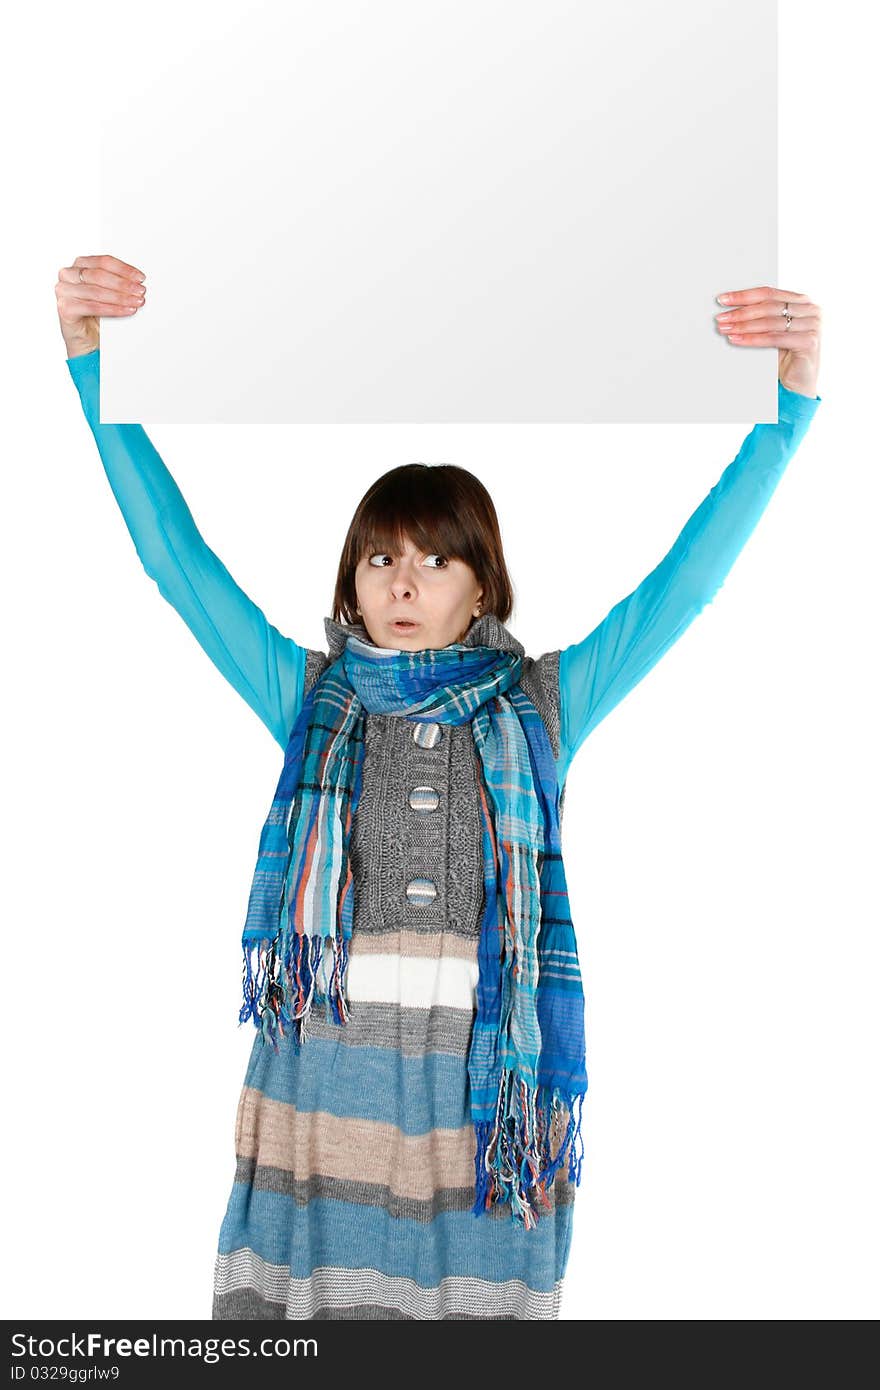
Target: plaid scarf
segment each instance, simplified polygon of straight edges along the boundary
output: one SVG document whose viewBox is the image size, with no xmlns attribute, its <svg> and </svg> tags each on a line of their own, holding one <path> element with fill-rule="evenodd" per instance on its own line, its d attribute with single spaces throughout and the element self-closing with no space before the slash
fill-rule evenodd
<svg viewBox="0 0 880 1390">
<path fill-rule="evenodd" d="M 243 936 L 244 957 L 242 1023 L 249 1018 L 273 1046 L 290 1029 L 297 1047 L 306 1040 L 306 1021 L 314 1002 L 323 1001 L 327 1018 L 341 1025 L 349 1018 L 346 978 L 354 915 L 354 885 L 348 850 L 362 782 L 365 715 L 388 712 L 410 720 L 470 725 L 478 757 L 485 889 L 478 957 L 477 1009 L 468 1057 L 472 1117 L 476 1135 L 474 1215 L 506 1201 L 527 1230 L 537 1223 L 539 1209 L 553 1209 L 546 1188 L 567 1157 L 569 1177 L 579 1184 L 583 1150 L 580 1126 L 585 1091 L 584 1000 L 560 844 L 558 784 L 554 759 L 544 722 L 519 684 L 523 658 L 513 653 L 459 643 L 414 652 L 378 648 L 350 634 L 344 650 L 312 687 L 292 728 L 277 789 L 262 832 Z M 553 1121 L 559 1141 L 555 1155 L 550 1147 Z"/>
</svg>

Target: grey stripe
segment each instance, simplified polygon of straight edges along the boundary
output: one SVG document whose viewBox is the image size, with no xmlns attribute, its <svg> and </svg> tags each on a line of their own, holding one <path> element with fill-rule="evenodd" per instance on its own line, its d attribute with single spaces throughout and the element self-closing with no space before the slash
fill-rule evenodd
<svg viewBox="0 0 880 1390">
<path fill-rule="evenodd" d="M 399 949 L 396 944 L 400 931 L 416 933 L 425 936 L 439 937 L 441 935 L 454 938 L 476 945 L 479 940 L 479 932 L 474 932 L 469 928 L 465 930 L 451 922 L 438 926 L 436 919 L 426 922 L 423 915 L 416 912 L 407 911 L 405 921 L 402 915 L 388 924 L 375 924 L 365 918 L 355 930 L 359 937 L 369 936 L 371 942 L 387 938 L 392 951 Z M 482 898 L 480 898 L 480 912 L 482 909 Z"/>
<path fill-rule="evenodd" d="M 393 1192 L 388 1185 L 341 1179 L 314 1173 L 307 1179 L 296 1179 L 290 1171 L 257 1164 L 256 1159 L 238 1157 L 234 1182 L 252 1185 L 254 1190 L 270 1191 L 291 1197 L 300 1208 L 313 1200 L 323 1198 L 376 1207 L 393 1217 L 428 1223 L 441 1213 L 471 1211 L 474 1200 L 474 1187 L 460 1188 L 441 1187 L 436 1190 L 432 1199 L 418 1199 Z M 563 1177 L 555 1182 L 550 1190 L 551 1202 L 560 1207 L 573 1204 L 576 1188 Z M 511 1219 L 507 1204 L 496 1204 L 479 1219 Z M 539 1219 L 551 1219 L 553 1213 L 538 1208 Z"/>
<path fill-rule="evenodd" d="M 356 1001 L 352 1006 L 347 1023 L 339 1025 L 316 1013 L 309 1019 L 308 1036 L 332 1041 L 351 1046 L 372 1046 L 399 1050 L 403 1056 L 419 1057 L 431 1052 L 449 1053 L 459 1057 L 467 1056 L 474 1016 L 472 1011 L 443 1006 L 434 1006 L 428 1009 L 403 1006 L 397 1004 Z"/>
<path fill-rule="evenodd" d="M 362 1306 L 380 1310 L 383 1318 L 431 1320 L 527 1320 L 557 1318 L 564 1280 L 556 1281 L 551 1291 L 535 1291 L 516 1278 L 500 1282 L 465 1276 L 445 1276 L 437 1287 L 422 1287 L 410 1278 L 386 1275 L 376 1270 L 318 1266 L 307 1279 L 292 1279 L 288 1265 L 270 1264 L 246 1247 L 226 1255 L 217 1253 L 214 1274 L 213 1318 L 311 1319 L 320 1314 L 325 1319 L 345 1317 Z"/>
</svg>

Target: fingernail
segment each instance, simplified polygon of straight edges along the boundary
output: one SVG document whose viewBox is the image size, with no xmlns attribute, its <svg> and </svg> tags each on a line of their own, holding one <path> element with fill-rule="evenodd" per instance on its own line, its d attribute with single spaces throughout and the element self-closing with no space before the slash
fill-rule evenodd
<svg viewBox="0 0 880 1390">
<path fill-rule="evenodd" d="M 717 296 L 717 302 L 728 304 L 731 300 L 731 296 L 728 294 L 722 294 Z"/>
</svg>

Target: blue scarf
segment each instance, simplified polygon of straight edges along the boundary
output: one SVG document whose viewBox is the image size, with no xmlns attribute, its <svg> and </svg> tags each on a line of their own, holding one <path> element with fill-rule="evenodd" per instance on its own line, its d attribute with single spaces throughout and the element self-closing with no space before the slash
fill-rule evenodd
<svg viewBox="0 0 880 1390">
<path fill-rule="evenodd" d="M 261 835 L 244 932 L 244 998 L 239 1021 L 251 1018 L 267 1043 L 291 1032 L 300 1046 L 313 1002 L 323 1002 L 328 1018 L 341 1025 L 349 1018 L 346 978 L 354 915 L 354 882 L 348 852 L 362 781 L 365 715 L 392 714 L 414 721 L 470 725 L 478 758 L 483 835 L 484 905 L 478 951 L 477 1009 L 467 1061 L 476 1138 L 474 1215 L 505 1201 L 527 1230 L 536 1224 L 539 1210 L 553 1208 L 546 1188 L 567 1157 L 569 1177 L 579 1184 L 582 1159 L 581 1112 L 586 1088 L 583 993 L 560 844 L 558 784 L 554 756 L 542 718 L 519 684 L 523 657 L 490 647 L 459 644 L 413 652 L 378 648 L 350 634 L 344 650 L 313 685 L 292 728 L 277 789 Z M 551 1151 L 551 1122 L 563 1130 L 556 1154 Z"/>
</svg>

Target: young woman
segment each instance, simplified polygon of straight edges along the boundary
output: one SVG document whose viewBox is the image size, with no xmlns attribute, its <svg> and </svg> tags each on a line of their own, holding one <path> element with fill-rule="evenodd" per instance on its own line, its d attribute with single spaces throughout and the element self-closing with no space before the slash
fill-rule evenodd
<svg viewBox="0 0 880 1390">
<path fill-rule="evenodd" d="M 550 1319 L 558 1316 L 583 1152 L 584 1006 L 559 833 L 566 774 L 588 734 L 647 673 L 716 592 L 759 519 L 818 407 L 819 310 L 805 295 L 764 288 L 734 292 L 717 326 L 739 344 L 779 348 L 778 423 L 757 425 L 658 566 L 581 641 L 532 659 L 508 629 L 513 596 L 492 499 L 475 476 L 451 465 L 393 468 L 370 487 L 356 508 L 342 551 L 324 651 L 303 648 L 270 625 L 203 540 L 174 481 L 140 425 L 99 423 L 99 318 L 135 312 L 145 295 L 140 271 L 113 256 L 90 256 L 61 269 L 56 290 L 69 367 L 110 483 L 146 572 L 285 751 L 281 774 L 262 833 L 245 922 L 242 1019 L 258 1027 L 237 1113 L 235 1174 L 216 1259 L 213 1316 L 218 1319 Z"/>
</svg>

